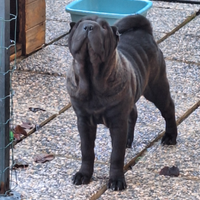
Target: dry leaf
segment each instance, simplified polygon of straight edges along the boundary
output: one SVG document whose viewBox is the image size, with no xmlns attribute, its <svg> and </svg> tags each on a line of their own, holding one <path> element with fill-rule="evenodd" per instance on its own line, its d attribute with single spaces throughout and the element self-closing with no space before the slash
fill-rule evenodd
<svg viewBox="0 0 200 200">
<path fill-rule="evenodd" d="M 45 162 L 53 160 L 55 157 L 55 155 L 53 154 L 38 154 L 40 155 L 36 155 L 34 158 L 34 161 L 38 163 L 45 163 Z"/>
<path fill-rule="evenodd" d="M 35 113 L 35 112 L 42 111 L 46 111 L 46 110 L 39 108 L 37 108 L 29 107 L 29 110 Z"/>
<path fill-rule="evenodd" d="M 17 140 L 18 140 L 22 139 L 20 137 L 21 134 L 25 136 L 27 136 L 27 132 L 19 125 L 17 125 L 14 130 L 13 132 L 14 136 Z"/>
<path fill-rule="evenodd" d="M 31 129 L 35 128 L 35 125 L 29 122 L 22 122 L 21 128 L 22 127 L 24 129 Z"/>
<path fill-rule="evenodd" d="M 24 160 L 20 159 L 15 159 L 14 163 L 15 163 L 12 169 L 14 169 L 14 170 L 18 168 L 27 168 L 28 166 L 28 165 Z"/>
<path fill-rule="evenodd" d="M 164 166 L 166 167 L 162 168 L 159 174 L 162 175 L 169 176 L 173 176 L 178 177 L 180 172 L 179 173 L 179 169 L 177 167 L 173 166 L 174 167 L 170 167 Z"/>
</svg>

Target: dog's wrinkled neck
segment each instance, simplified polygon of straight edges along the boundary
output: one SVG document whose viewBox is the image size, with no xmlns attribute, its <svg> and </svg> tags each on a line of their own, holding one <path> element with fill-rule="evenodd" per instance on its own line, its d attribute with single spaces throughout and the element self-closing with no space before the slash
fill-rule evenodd
<svg viewBox="0 0 200 200">
<path fill-rule="evenodd" d="M 109 76 L 114 76 L 113 71 L 114 66 L 115 68 L 116 58 L 117 60 L 116 51 L 114 51 L 113 54 L 107 63 L 101 62 L 91 62 L 90 55 L 86 54 L 87 56 L 84 63 L 79 62 L 75 60 L 73 66 L 75 75 L 75 79 L 77 87 L 76 96 L 80 96 L 84 99 L 90 99 L 92 94 L 96 93 L 94 94 L 100 95 L 105 92 L 108 86 L 107 80 L 111 77 Z"/>
</svg>

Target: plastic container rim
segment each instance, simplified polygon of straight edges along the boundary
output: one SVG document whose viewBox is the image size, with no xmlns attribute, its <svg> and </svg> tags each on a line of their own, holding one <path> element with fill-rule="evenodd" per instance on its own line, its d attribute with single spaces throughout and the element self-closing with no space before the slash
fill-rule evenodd
<svg viewBox="0 0 200 200">
<path fill-rule="evenodd" d="M 65 8 L 65 10 L 71 14 L 71 13 L 73 14 L 92 15 L 97 15 L 101 17 L 102 15 L 102 17 L 117 18 L 115 17 L 119 18 L 129 15 L 137 14 L 141 14 L 147 12 L 148 9 L 152 7 L 152 2 L 148 0 L 134 0 L 137 2 L 146 2 L 147 4 L 146 6 L 135 13 L 131 14 L 133 13 L 119 14 L 115 13 L 99 12 L 93 11 L 89 11 L 78 9 L 72 9 L 71 7 L 78 3 L 79 2 L 83 0 L 76 0 L 68 4 Z"/>
</svg>

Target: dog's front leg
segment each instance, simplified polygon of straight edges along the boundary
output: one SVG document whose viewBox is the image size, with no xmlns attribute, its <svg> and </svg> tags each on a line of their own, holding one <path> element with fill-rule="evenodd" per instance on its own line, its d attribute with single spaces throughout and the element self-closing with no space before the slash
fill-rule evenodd
<svg viewBox="0 0 200 200">
<path fill-rule="evenodd" d="M 112 142 L 111 164 L 110 167 L 110 176 L 108 184 L 108 188 L 112 189 L 113 190 L 122 190 L 126 188 L 126 184 L 123 170 L 124 162 L 124 158 L 126 145 L 127 137 L 127 130 L 128 124 L 127 120 L 123 120 L 118 120 L 110 126 L 110 131 Z"/>
<path fill-rule="evenodd" d="M 94 153 L 94 147 L 96 135 L 96 130 L 97 126 L 93 124 L 91 124 L 89 118 L 85 117 L 78 117 L 78 128 L 81 140 L 81 146 L 82 158 L 82 162 L 80 170 L 74 175 L 72 180 L 75 185 L 87 184 L 89 183 L 93 173 L 94 161 L 95 156 Z"/>
</svg>

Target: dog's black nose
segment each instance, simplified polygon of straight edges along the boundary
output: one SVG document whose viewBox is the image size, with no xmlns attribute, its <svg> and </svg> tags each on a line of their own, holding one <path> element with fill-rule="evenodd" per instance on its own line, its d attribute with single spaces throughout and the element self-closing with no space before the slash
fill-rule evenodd
<svg viewBox="0 0 200 200">
<path fill-rule="evenodd" d="M 93 25 L 86 25 L 85 27 L 84 25 L 84 30 L 91 31 L 93 30 Z"/>
</svg>

